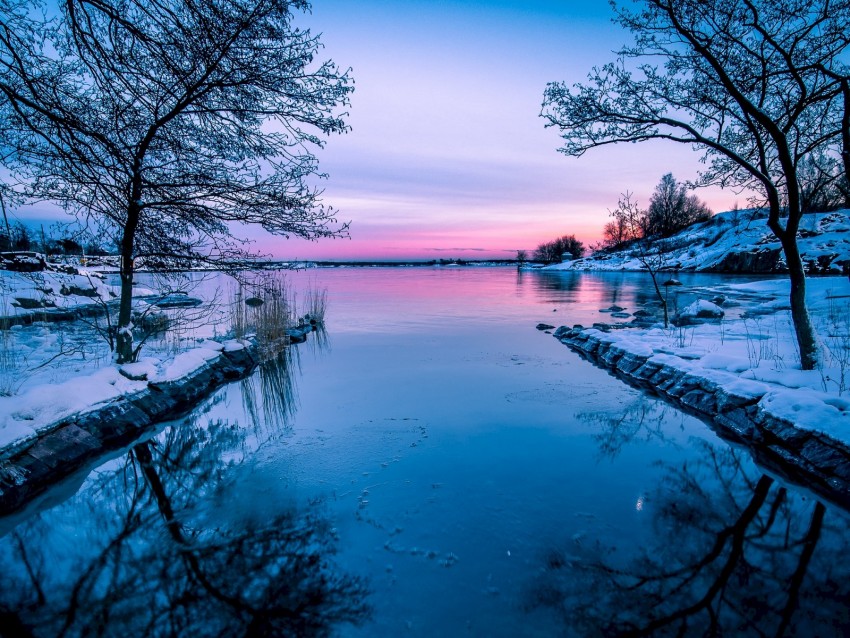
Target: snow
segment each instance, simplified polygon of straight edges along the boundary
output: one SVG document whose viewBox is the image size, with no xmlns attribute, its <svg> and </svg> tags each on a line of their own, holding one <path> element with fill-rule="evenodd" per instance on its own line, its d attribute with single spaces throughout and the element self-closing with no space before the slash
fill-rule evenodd
<svg viewBox="0 0 850 638">
<path fill-rule="evenodd" d="M 129 378 L 150 379 L 154 378 L 158 373 L 158 368 L 160 361 L 151 357 L 147 357 L 136 362 L 121 365 L 119 369 L 123 374 Z"/>
<path fill-rule="evenodd" d="M 224 351 L 230 352 L 244 349 L 246 347 L 251 343 L 244 339 L 238 340 L 234 339 L 226 341 L 222 344 Z"/>
<path fill-rule="evenodd" d="M 0 396 L 0 449 L 12 445 L 16 448 L 35 438 L 37 434 L 48 431 L 58 422 L 74 414 L 87 412 L 110 400 L 145 389 L 149 383 L 173 382 L 191 374 L 219 357 L 224 350 L 231 351 L 243 349 L 250 343 L 244 340 L 229 340 L 223 343 L 207 339 L 198 342 L 194 348 L 169 357 L 146 357 L 137 362 L 121 365 L 113 364 L 99 369 L 91 373 L 71 378 L 59 383 L 46 383 L 32 387 L 18 395 L 10 396 Z M 132 381 L 128 376 L 138 378 L 145 376 L 145 380 Z"/>
<path fill-rule="evenodd" d="M 723 309 L 714 303 L 700 299 L 689 305 L 676 315 L 681 318 L 692 318 L 707 317 L 718 318 L 723 317 L 725 313 Z"/>
<path fill-rule="evenodd" d="M 804 392 L 785 392 L 773 391 L 765 395 L 759 403 L 759 408 L 794 424 L 798 428 L 819 432 L 846 443 L 850 440 L 848 433 L 850 429 L 850 411 L 846 402 L 836 403 L 833 398 L 821 393 L 808 391 Z"/>
<path fill-rule="evenodd" d="M 821 340 L 821 360 L 816 370 L 802 371 L 800 366 L 790 313 L 786 308 L 790 287 L 789 280 L 780 278 L 755 282 L 724 284 L 698 290 L 702 296 L 713 297 L 723 294 L 736 301 L 750 299 L 743 316 L 714 323 L 664 328 L 660 323 L 648 328 L 633 327 L 607 332 L 589 328 L 585 332 L 628 353 L 633 353 L 715 384 L 730 394 L 760 399 L 759 408 L 804 429 L 819 432 L 850 445 L 850 284 L 845 277 L 810 277 L 807 281 L 807 301 L 813 324 Z M 707 301 L 701 300 L 692 307 L 704 307 Z M 752 313 L 757 309 L 771 314 Z"/>
<path fill-rule="evenodd" d="M 205 366 L 209 362 L 221 356 L 221 350 L 202 345 L 177 355 L 168 363 L 161 366 L 162 371 L 150 380 L 154 382 L 168 382 L 175 381 L 192 373 Z"/>
<path fill-rule="evenodd" d="M 716 214 L 710 221 L 694 225 L 665 240 L 664 268 L 691 271 L 705 271 L 714 269 L 730 255 L 757 252 L 766 260 L 769 252 L 781 249 L 778 241 L 766 225 L 766 212 L 755 210 L 740 210 Z M 804 216 L 798 241 L 804 264 L 821 273 L 841 274 L 843 262 L 850 261 L 850 209 L 827 213 L 812 213 Z M 637 254 L 628 250 L 615 253 L 598 252 L 588 257 L 545 267 L 551 270 L 646 270 Z M 781 268 L 785 265 L 780 252 L 773 264 Z"/>
<path fill-rule="evenodd" d="M 102 274 L 79 269 L 79 274 L 68 274 L 48 271 L 27 273 L 3 271 L 0 281 L 0 317 L 15 317 L 40 311 L 55 309 L 65 310 L 104 303 L 117 297 L 117 288 L 105 285 Z"/>
<path fill-rule="evenodd" d="M 131 381 L 120 374 L 117 367 L 107 367 L 85 376 L 73 378 L 61 383 L 35 387 L 18 396 L 0 397 L 0 448 L 14 443 L 19 444 L 35 437 L 37 433 L 49 428 L 57 421 L 73 414 L 85 412 L 95 408 L 100 404 L 122 395 L 143 390 L 147 384 L 142 381 Z"/>
</svg>

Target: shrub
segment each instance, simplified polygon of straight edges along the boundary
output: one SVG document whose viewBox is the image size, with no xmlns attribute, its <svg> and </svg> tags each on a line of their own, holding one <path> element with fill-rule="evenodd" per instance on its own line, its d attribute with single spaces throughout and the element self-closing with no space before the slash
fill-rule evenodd
<svg viewBox="0 0 850 638">
<path fill-rule="evenodd" d="M 541 244 L 536 249 L 533 256 L 534 260 L 549 264 L 562 262 L 565 255 L 569 255 L 570 259 L 578 259 L 584 255 L 585 249 L 583 243 L 576 238 L 575 235 L 565 235 L 550 242 Z"/>
</svg>

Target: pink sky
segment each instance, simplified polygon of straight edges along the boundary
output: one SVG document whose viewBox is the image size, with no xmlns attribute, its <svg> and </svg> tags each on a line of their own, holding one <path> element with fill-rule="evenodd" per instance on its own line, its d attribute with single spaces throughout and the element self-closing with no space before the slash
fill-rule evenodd
<svg viewBox="0 0 850 638">
<path fill-rule="evenodd" d="M 538 117 L 546 81 L 582 81 L 593 65 L 607 62 L 627 35 L 611 22 L 607 0 L 581 2 L 362 2 L 334 1 L 316 2 L 309 23 L 324 34 L 327 54 L 342 65 L 352 65 L 356 83 L 351 110 L 352 133 L 331 139 L 319 156 L 322 168 L 329 173 L 324 200 L 339 211 L 339 219 L 351 221 L 351 239 L 314 242 L 269 238 L 258 241 L 259 248 L 277 256 L 296 259 L 362 259 L 509 258 L 557 236 L 573 233 L 588 244 L 599 240 L 602 228 L 622 191 L 631 190 L 644 205 L 663 174 L 671 171 L 680 181 L 697 177 L 698 156 L 691 148 L 663 142 L 599 149 L 576 159 L 558 154 L 559 136 Z M 699 192 L 717 212 L 729 209 L 737 198 L 733 192 Z"/>
</svg>

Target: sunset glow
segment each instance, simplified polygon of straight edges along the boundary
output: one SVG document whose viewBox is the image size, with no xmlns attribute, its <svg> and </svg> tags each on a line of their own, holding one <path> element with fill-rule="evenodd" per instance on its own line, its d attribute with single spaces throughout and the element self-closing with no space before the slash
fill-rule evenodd
<svg viewBox="0 0 850 638">
<path fill-rule="evenodd" d="M 311 242 L 270 236 L 254 229 L 237 229 L 237 234 L 253 240 L 255 251 L 283 259 L 340 260 L 474 258 L 507 258 L 563 234 L 574 234 L 587 245 L 599 240 L 603 226 L 620 193 L 629 189 L 644 206 L 662 174 L 672 171 L 680 181 L 696 178 L 699 155 L 688 147 L 662 142 L 597 149 L 581 158 L 568 158 L 557 152 L 560 140 L 556 130 L 546 129 L 539 115 L 545 83 L 552 81 L 581 82 L 592 67 L 611 60 L 628 35 L 612 22 L 607 0 L 590 0 L 584 3 L 504 0 L 497 2 L 415 2 L 315 0 L 311 14 L 298 17 L 305 27 L 323 35 L 324 56 L 351 70 L 356 83 L 350 110 L 351 133 L 332 137 L 316 155 L 328 179 L 319 181 L 324 203 L 334 209 L 340 222 L 351 222 L 350 239 Z M 729 209 L 739 196 L 718 190 L 700 192 L 716 212 Z M 44 203 L 16 212 L 20 219 L 40 220 L 57 216 Z"/>
</svg>

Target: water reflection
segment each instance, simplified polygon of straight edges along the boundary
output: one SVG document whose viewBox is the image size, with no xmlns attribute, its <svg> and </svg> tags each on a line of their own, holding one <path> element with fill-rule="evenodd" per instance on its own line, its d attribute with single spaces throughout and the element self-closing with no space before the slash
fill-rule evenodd
<svg viewBox="0 0 850 638">
<path fill-rule="evenodd" d="M 300 369 L 300 350 L 295 347 L 287 347 L 277 355 L 261 364 L 253 374 L 240 381 L 240 387 L 243 410 L 255 430 L 266 434 L 286 432 L 291 428 L 291 423 L 297 408 L 297 397 L 296 374 Z"/>
<path fill-rule="evenodd" d="M 626 404 L 619 410 L 613 411 L 609 410 L 581 412 L 576 415 L 579 420 L 593 425 L 595 432 L 592 437 L 598 446 L 600 457 L 614 460 L 626 445 L 640 441 L 652 441 L 670 446 L 678 445 L 670 435 L 670 427 L 678 420 L 683 422 L 685 415 L 662 401 L 650 401 L 645 394 L 640 394 L 633 400 Z"/>
<path fill-rule="evenodd" d="M 696 460 L 668 467 L 657 487 L 638 503 L 643 515 L 652 516 L 650 537 L 639 549 L 624 551 L 612 544 L 577 540 L 565 549 L 549 552 L 540 576 L 530 589 L 530 606 L 554 608 L 572 631 L 589 635 L 655 636 L 719 636 L 846 635 L 849 628 L 850 570 L 843 559 L 850 547 L 846 515 L 826 509 L 822 503 L 794 493 L 752 466 L 741 451 L 694 439 L 693 446 L 700 452 Z"/>
<path fill-rule="evenodd" d="M 162 635 L 213 636 L 327 636 L 341 622 L 357 623 L 367 618 L 366 587 L 359 578 L 339 572 L 332 562 L 336 536 L 328 523 L 315 513 L 267 503 L 261 514 L 240 512 L 236 485 L 245 460 L 254 453 L 245 442 L 252 430 L 225 421 L 200 418 L 171 427 L 156 438 L 136 444 L 130 452 L 90 479 L 82 491 L 63 505 L 29 519 L 0 541 L 0 634 L 11 636 L 158 636 Z M 266 366 L 246 386 L 245 397 L 260 395 L 253 414 L 268 429 L 285 422 L 292 409 L 291 357 L 283 357 Z M 278 421 L 267 421 L 275 413 Z"/>
</svg>

